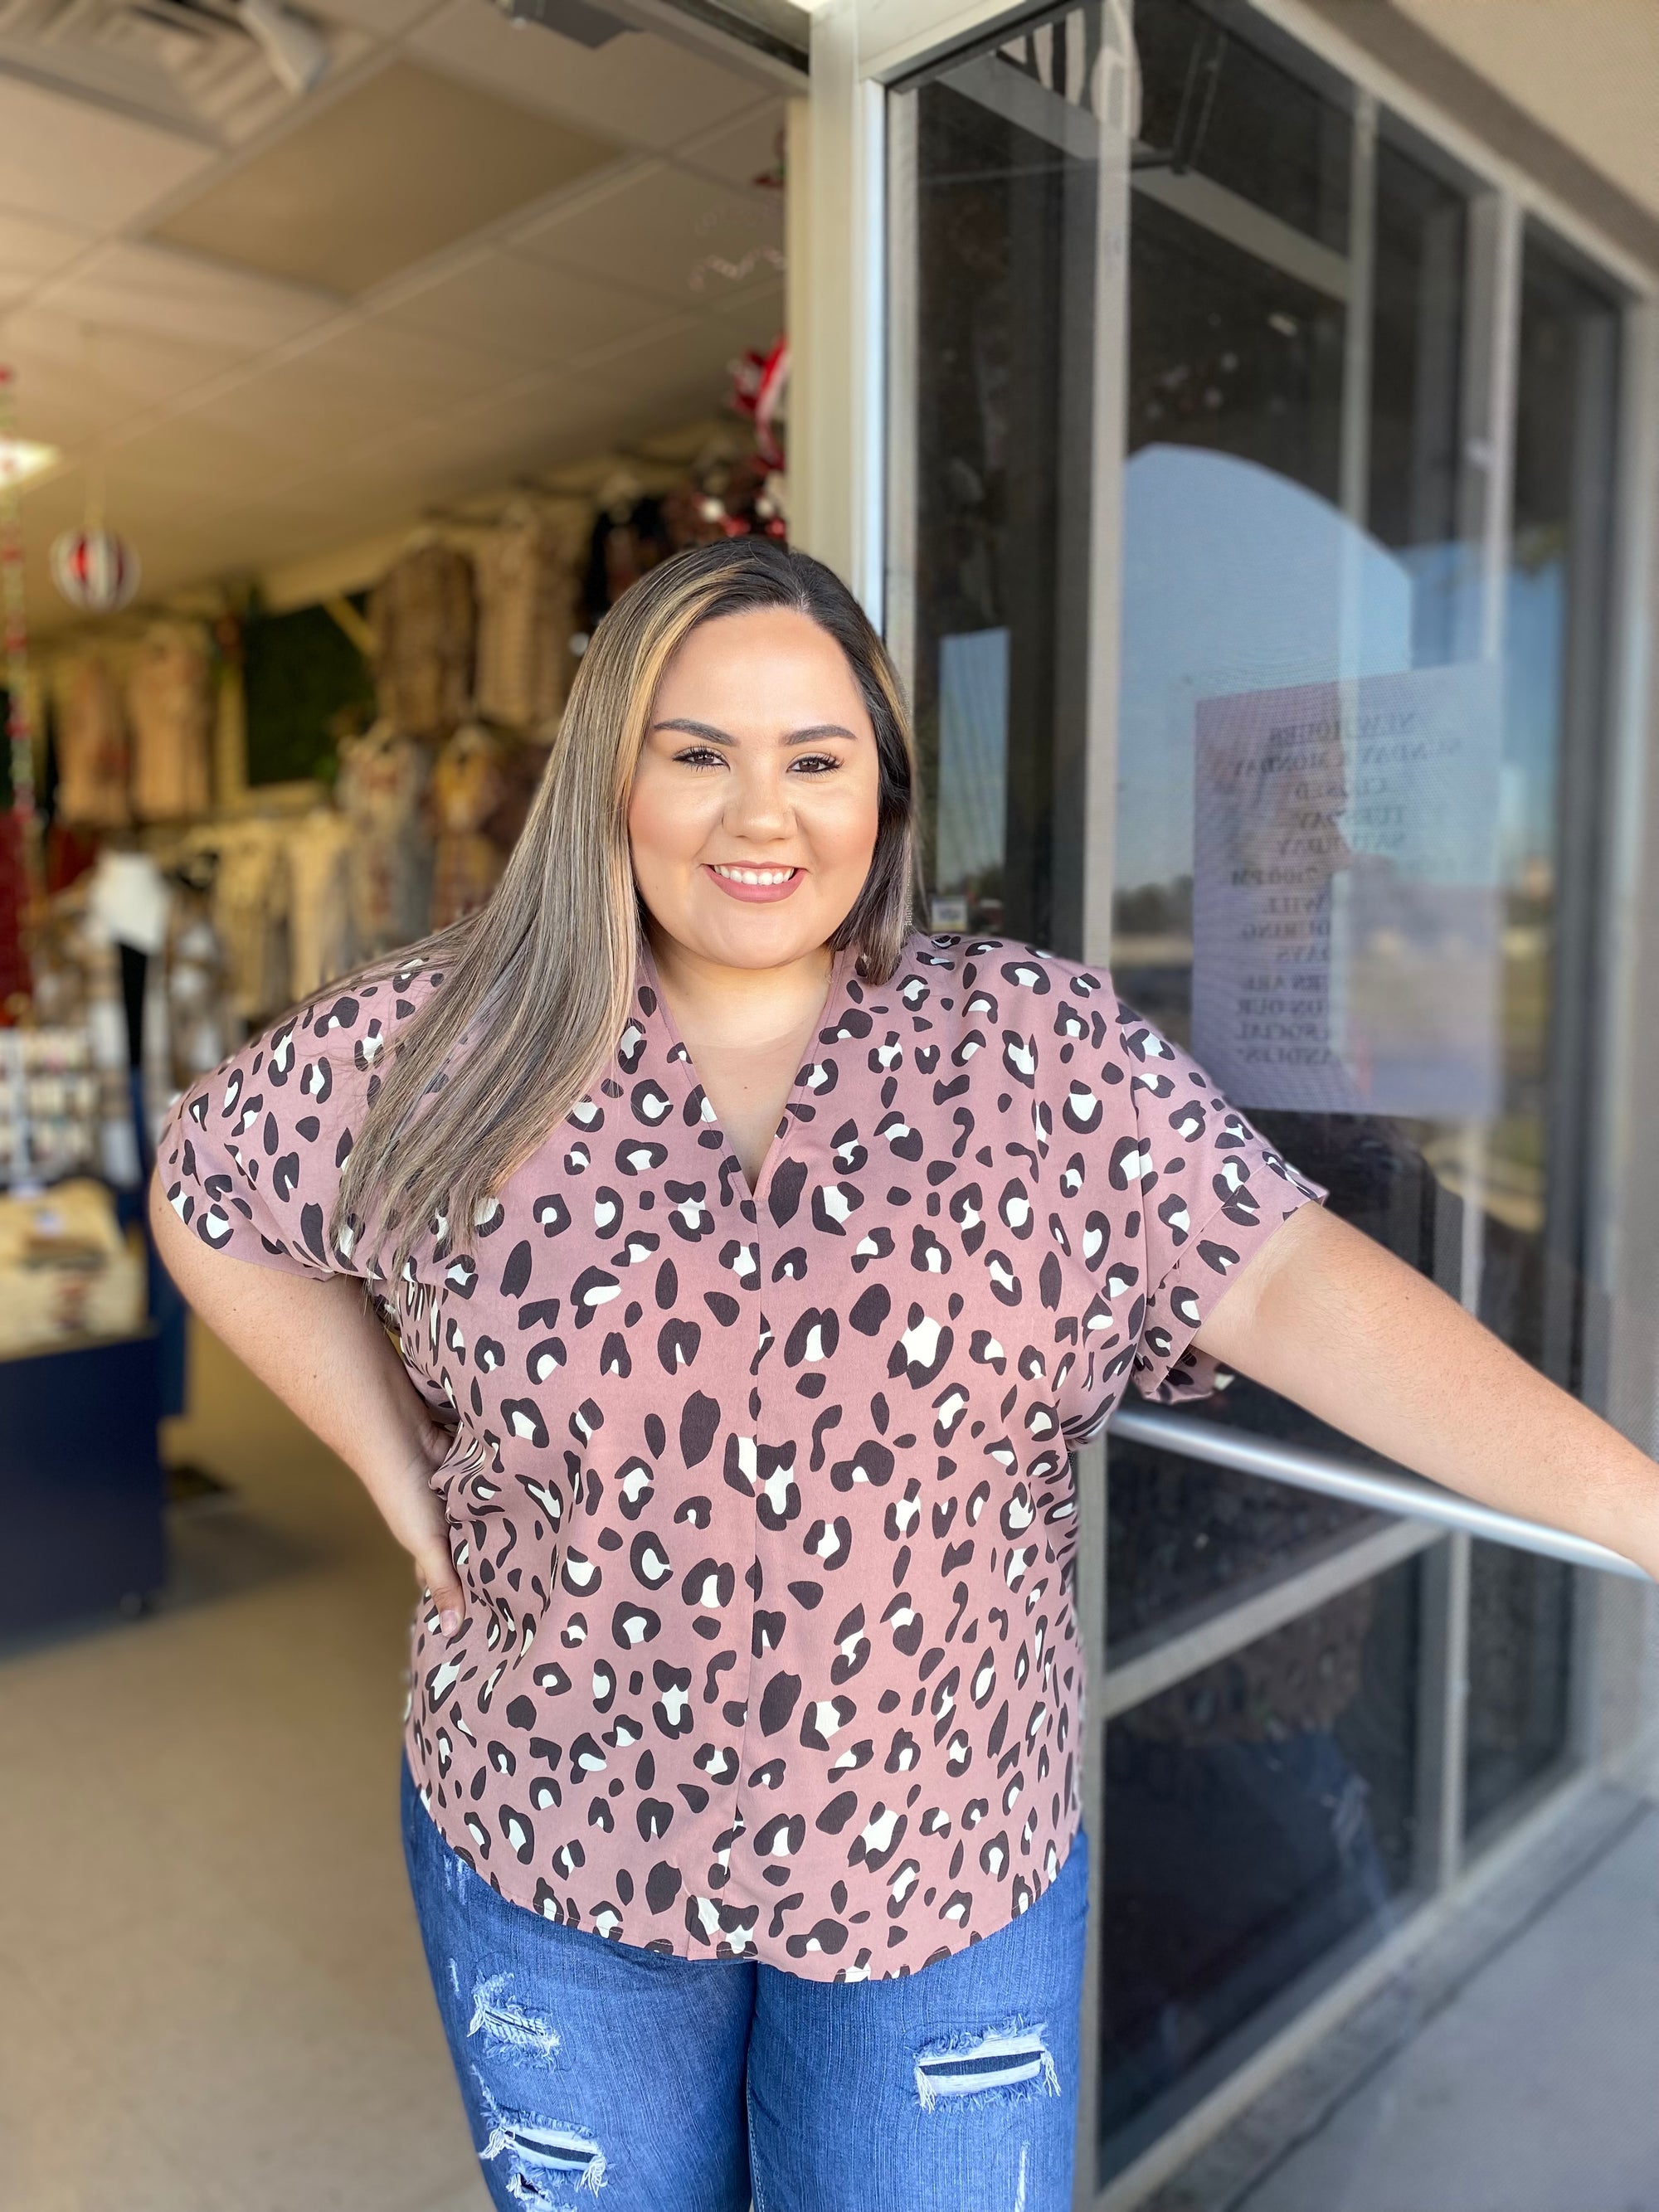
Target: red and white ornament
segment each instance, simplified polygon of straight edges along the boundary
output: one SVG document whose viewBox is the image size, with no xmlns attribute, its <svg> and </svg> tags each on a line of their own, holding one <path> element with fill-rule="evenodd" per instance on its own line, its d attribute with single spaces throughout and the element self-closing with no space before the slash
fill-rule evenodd
<svg viewBox="0 0 1659 2212">
<path fill-rule="evenodd" d="M 136 595 L 140 578 L 140 564 L 135 550 L 117 534 L 102 529 L 80 528 L 60 534 L 51 548 L 50 563 L 53 581 L 63 598 L 79 611 L 93 614 L 110 614 L 127 605 Z"/>
</svg>

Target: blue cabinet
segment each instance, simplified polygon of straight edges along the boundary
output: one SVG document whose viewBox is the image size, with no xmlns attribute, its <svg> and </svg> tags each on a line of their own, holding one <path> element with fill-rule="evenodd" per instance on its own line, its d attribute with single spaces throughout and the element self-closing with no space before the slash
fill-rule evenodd
<svg viewBox="0 0 1659 2212">
<path fill-rule="evenodd" d="M 9 1558 L 21 1570 L 8 1578 L 6 1632 L 33 1628 L 150 1597 L 165 1580 L 164 1474 L 158 1453 L 161 1372 L 159 1334 L 154 1327 L 128 1338 L 91 1341 L 0 1359 L 0 1517 Z"/>
</svg>

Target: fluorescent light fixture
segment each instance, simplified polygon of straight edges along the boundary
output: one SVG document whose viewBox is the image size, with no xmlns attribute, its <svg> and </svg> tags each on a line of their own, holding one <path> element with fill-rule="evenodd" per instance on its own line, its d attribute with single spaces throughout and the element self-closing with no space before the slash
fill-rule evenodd
<svg viewBox="0 0 1659 2212">
<path fill-rule="evenodd" d="M 0 484 L 20 485 L 54 466 L 62 457 L 59 449 L 50 445 L 10 436 L 0 436 Z"/>
<path fill-rule="evenodd" d="M 235 15 L 244 27 L 262 48 L 273 71 L 288 89 L 296 95 L 313 89 L 330 70 L 333 58 L 326 43 L 310 22 L 282 4 L 282 0 L 235 0 Z"/>
</svg>

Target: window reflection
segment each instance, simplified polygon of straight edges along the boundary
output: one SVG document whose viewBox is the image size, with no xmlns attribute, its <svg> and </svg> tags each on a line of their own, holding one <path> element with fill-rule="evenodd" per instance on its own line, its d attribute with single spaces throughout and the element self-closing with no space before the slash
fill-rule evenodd
<svg viewBox="0 0 1659 2212">
<path fill-rule="evenodd" d="M 1487 1544 L 1476 1544 L 1471 1559 L 1469 1653 L 1464 1807 L 1465 1833 L 1477 1839 L 1504 1808 L 1557 1767 L 1568 1748 L 1574 1572 L 1561 1563 Z"/>
<path fill-rule="evenodd" d="M 1504 787 L 1501 823 L 1504 911 L 1504 1097 L 1485 1159 L 1483 1200 L 1494 1229 L 1480 1300 L 1483 1318 L 1559 1381 L 1578 1387 L 1583 1355 L 1580 1255 L 1585 1178 L 1592 1157 L 1595 1097 L 1589 1080 L 1599 1015 L 1595 891 L 1610 631 L 1615 433 L 1619 382 L 1619 301 L 1542 234 L 1529 230 L 1523 246 L 1515 449 L 1513 546 L 1504 610 Z"/>
<path fill-rule="evenodd" d="M 1124 1662 L 1141 1650 L 1192 1627 L 1291 1574 L 1317 1564 L 1358 1535 L 1383 1525 L 1382 1516 L 1330 1497 L 1207 1465 L 1177 1453 L 1119 1439 L 1112 1444 L 1109 1491 L 1107 1636 L 1112 1659 Z"/>
<path fill-rule="evenodd" d="M 1340 1946 L 1369 1945 L 1394 1925 L 1413 1869 L 1418 1563 L 1411 1560 L 1338 1596 L 1109 1724 L 1106 1755 L 1108 1802 L 1099 1937 L 1102 1997 L 1101 2133 L 1105 2171 L 1125 2165 L 1215 2077 L 1227 2040 Z"/>
<path fill-rule="evenodd" d="M 923 789 L 933 799 L 924 826 L 924 866 L 933 927 L 1000 931 L 1066 951 L 1078 945 L 1083 860 L 1079 811 L 1069 797 L 1080 778 L 1080 708 L 1087 655 L 1086 578 L 1093 321 L 1092 277 L 1099 163 L 1085 134 L 1067 126 L 1069 100 L 1005 57 L 988 56 L 917 96 L 916 311 L 927 370 L 910 426 L 917 456 L 915 651 L 912 687 Z"/>
</svg>

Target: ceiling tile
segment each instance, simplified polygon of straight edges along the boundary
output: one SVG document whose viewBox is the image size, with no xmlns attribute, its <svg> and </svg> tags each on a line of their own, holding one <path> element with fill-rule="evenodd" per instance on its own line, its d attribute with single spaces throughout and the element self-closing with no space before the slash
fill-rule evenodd
<svg viewBox="0 0 1659 2212">
<path fill-rule="evenodd" d="M 84 325 L 153 332 L 174 340 L 210 344 L 233 358 L 265 351 L 340 312 L 340 302 L 329 295 L 282 283 L 190 253 L 144 243 L 118 242 L 105 247 L 69 276 L 46 287 L 42 298 L 54 311 Z"/>
<path fill-rule="evenodd" d="M 331 21 L 348 23 L 380 39 L 393 40 L 431 11 L 431 0 L 328 0 L 327 15 Z"/>
<path fill-rule="evenodd" d="M 668 420 L 685 412 L 689 393 L 697 395 L 691 412 L 719 411 L 730 400 L 730 363 L 748 349 L 766 350 L 776 337 L 782 312 L 781 287 L 762 287 L 745 302 L 729 304 L 721 313 L 690 319 L 672 338 L 615 350 L 599 365 L 578 364 L 572 373 L 586 386 L 604 389 L 629 402 L 659 401 Z"/>
<path fill-rule="evenodd" d="M 782 270 L 782 207 L 757 195 L 741 194 L 680 169 L 659 163 L 605 192 L 586 195 L 579 207 L 535 220 L 514 239 L 514 249 L 596 276 L 625 270 L 629 282 L 681 308 L 701 309 Z"/>
<path fill-rule="evenodd" d="M 123 501 L 132 501 L 136 510 L 159 499 L 168 500 L 187 522 L 204 514 L 234 509 L 256 489 L 276 488 L 292 472 L 292 460 L 279 447 L 186 416 L 171 418 L 146 429 L 111 449 L 106 459 L 106 501 L 112 525 L 127 530 L 135 526 L 121 518 Z"/>
<path fill-rule="evenodd" d="M 630 414 L 630 401 L 598 384 L 577 386 L 562 378 L 532 380 L 508 401 L 458 411 L 425 430 L 401 434 L 370 453 L 342 465 L 343 488 L 355 501 L 402 490 L 410 513 L 498 489 L 563 460 L 602 450 Z"/>
<path fill-rule="evenodd" d="M 91 232 L 15 213 L 0 212 L 0 307 L 19 301 L 46 278 L 82 253 L 94 241 Z"/>
<path fill-rule="evenodd" d="M 782 136 L 785 126 L 785 106 L 781 100 L 765 103 L 738 121 L 691 140 L 676 149 L 676 160 L 696 167 L 736 186 L 775 194 L 781 210 L 782 203 Z M 776 184 L 761 182 L 776 178 Z"/>
<path fill-rule="evenodd" d="M 83 519 L 87 509 L 88 487 L 82 471 L 67 467 L 47 480 L 26 485 L 21 495 L 22 530 L 26 565 L 45 552 L 53 539 L 63 530 L 73 527 Z"/>
<path fill-rule="evenodd" d="M 400 409 L 382 383 L 319 358 L 314 350 L 240 380 L 190 412 L 189 420 L 254 439 L 285 452 L 296 469 L 324 466 L 336 456 L 382 434 L 402 412 L 416 420 L 430 410 L 430 395 L 412 401 L 405 393 Z"/>
<path fill-rule="evenodd" d="M 185 343 L 145 331 L 93 330 L 51 307 L 30 306 L 9 318 L 6 350 L 16 373 L 19 421 L 23 433 L 63 445 L 105 432 L 153 405 L 165 404 L 234 366 L 237 356 L 226 348 L 199 343 Z"/>
<path fill-rule="evenodd" d="M 0 207 L 102 233 L 133 222 L 158 201 L 213 164 L 218 155 L 214 145 L 174 135 L 102 107 L 9 76 L 0 76 Z"/>
<path fill-rule="evenodd" d="M 295 357 L 335 378 L 351 380 L 374 404 L 384 419 L 403 414 L 422 416 L 434 410 L 460 403 L 520 378 L 523 365 L 470 344 L 394 325 L 382 317 L 363 319 Z"/>
<path fill-rule="evenodd" d="M 639 147 L 668 148 L 742 112 L 757 98 L 757 80 L 648 33 L 631 33 L 591 50 L 535 24 L 514 25 L 497 9 L 474 0 L 451 0 L 451 4 L 411 38 L 411 49 L 508 93 Z"/>
<path fill-rule="evenodd" d="M 497 252 L 485 257 L 381 310 L 384 321 L 399 327 L 460 336 L 495 354 L 532 367 L 552 366 L 593 348 L 635 337 L 664 323 L 665 307 L 653 298 L 530 258 Z"/>
<path fill-rule="evenodd" d="M 214 257 L 344 295 L 355 295 L 458 242 L 475 231 L 611 162 L 617 149 L 589 126 L 556 122 L 518 102 L 398 58 L 374 76 L 312 113 L 289 133 L 165 219 L 155 235 Z"/>
</svg>

